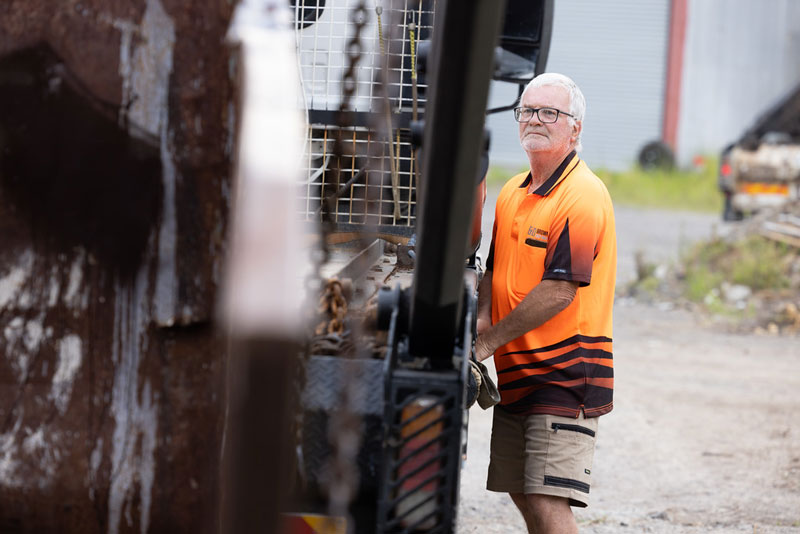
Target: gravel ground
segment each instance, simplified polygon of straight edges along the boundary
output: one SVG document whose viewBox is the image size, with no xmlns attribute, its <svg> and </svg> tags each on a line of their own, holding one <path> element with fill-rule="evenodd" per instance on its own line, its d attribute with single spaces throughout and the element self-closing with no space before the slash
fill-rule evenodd
<svg viewBox="0 0 800 534">
<path fill-rule="evenodd" d="M 716 331 L 709 321 L 685 311 L 649 305 L 626 299 L 615 302 L 615 352 L 616 386 L 614 411 L 601 419 L 593 475 L 591 507 L 576 511 L 581 533 L 779 533 L 800 532 L 800 423 L 795 415 L 800 407 L 800 343 L 797 338 L 733 334 Z M 730 229 L 713 216 L 616 207 L 620 285 L 635 278 L 635 254 L 640 250 L 649 261 L 676 261 L 679 250 L 692 242 Z M 488 462 L 491 413 L 476 406 L 471 410 L 467 461 L 462 476 L 458 534 L 525 532 L 521 517 L 507 497 L 484 490 Z M 484 249 L 488 247 L 496 191 L 491 191 L 484 214 Z"/>
</svg>

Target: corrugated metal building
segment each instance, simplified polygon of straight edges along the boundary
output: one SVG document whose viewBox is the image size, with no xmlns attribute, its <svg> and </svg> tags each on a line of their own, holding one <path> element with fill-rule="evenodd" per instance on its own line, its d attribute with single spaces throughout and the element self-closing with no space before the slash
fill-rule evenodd
<svg viewBox="0 0 800 534">
<path fill-rule="evenodd" d="M 738 136 L 757 115 L 800 82 L 800 2 L 793 0 L 653 0 L 645 3 L 635 0 L 575 0 L 555 2 L 553 37 L 546 70 L 565 73 L 577 82 L 587 98 L 582 157 L 594 168 L 626 169 L 636 161 L 640 150 L 649 141 L 666 140 L 674 146 L 679 164 L 686 165 L 695 154 L 715 153 Z M 518 143 L 517 128 L 509 111 L 490 116 L 493 163 L 514 168 L 526 166 L 526 158 Z M 494 82 L 490 102 L 492 107 L 511 103 L 516 97 L 516 86 Z M 670 80 L 676 90 L 668 105 L 666 100 Z"/>
<path fill-rule="evenodd" d="M 587 99 L 587 110 L 584 125 L 582 158 L 592 167 L 624 168 L 633 162 L 644 140 L 660 139 L 661 135 L 669 8 L 669 0 L 654 0 L 647 2 L 636 0 L 618 0 L 602 2 L 591 0 L 555 1 L 553 32 L 547 70 L 567 74 L 578 84 Z M 527 165 L 527 160 L 518 142 L 517 126 L 510 111 L 491 116 L 489 123 L 492 133 L 492 163 L 515 167 Z M 491 100 L 493 106 L 508 103 L 516 97 L 516 87 L 495 82 L 492 89 Z"/>
<path fill-rule="evenodd" d="M 800 83 L 800 2 L 792 0 L 692 0 L 688 3 L 684 60 L 678 123 L 677 152 L 679 161 L 686 162 L 695 154 L 714 151 L 736 140 L 754 119 Z"/>
</svg>

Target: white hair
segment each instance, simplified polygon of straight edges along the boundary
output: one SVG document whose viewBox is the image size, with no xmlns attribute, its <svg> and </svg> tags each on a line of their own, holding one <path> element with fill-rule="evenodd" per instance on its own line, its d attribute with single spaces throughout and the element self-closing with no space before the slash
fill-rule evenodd
<svg viewBox="0 0 800 534">
<path fill-rule="evenodd" d="M 585 115 L 586 104 L 585 97 L 575 82 L 570 78 L 562 74 L 556 73 L 543 73 L 532 79 L 526 86 L 520 98 L 520 103 L 524 95 L 529 89 L 546 86 L 555 86 L 562 87 L 567 90 L 569 97 L 569 113 L 575 117 L 567 117 L 573 122 L 577 121 L 582 123 Z M 578 151 L 582 149 L 581 139 L 582 131 L 576 140 L 575 150 Z"/>
</svg>

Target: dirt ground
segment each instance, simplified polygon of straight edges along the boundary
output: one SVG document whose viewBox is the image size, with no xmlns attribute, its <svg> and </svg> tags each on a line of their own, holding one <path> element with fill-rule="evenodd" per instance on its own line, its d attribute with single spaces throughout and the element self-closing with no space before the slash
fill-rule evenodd
<svg viewBox="0 0 800 534">
<path fill-rule="evenodd" d="M 734 334 L 717 330 L 711 321 L 699 315 L 670 307 L 669 303 L 647 304 L 618 298 L 614 310 L 615 410 L 601 419 L 594 465 L 590 507 L 575 511 L 581 532 L 599 534 L 622 533 L 800 533 L 800 422 L 796 415 L 800 406 L 800 338 Z M 726 229 L 719 217 L 617 207 L 620 284 L 633 279 L 634 255 L 639 250 L 654 261 L 674 261 L 681 246 Z M 492 413 L 474 406 L 470 413 L 468 456 L 462 475 L 458 534 L 525 532 L 523 521 L 507 496 L 485 491 Z M 485 236 L 491 231 L 493 199 L 490 195 L 484 217 Z"/>
</svg>

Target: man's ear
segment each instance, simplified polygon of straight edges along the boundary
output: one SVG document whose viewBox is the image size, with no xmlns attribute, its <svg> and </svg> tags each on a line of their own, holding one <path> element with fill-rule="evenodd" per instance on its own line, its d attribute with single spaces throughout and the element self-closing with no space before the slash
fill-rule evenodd
<svg viewBox="0 0 800 534">
<path fill-rule="evenodd" d="M 573 121 L 572 135 L 574 139 L 576 142 L 582 129 L 582 122 L 580 121 Z"/>
</svg>

